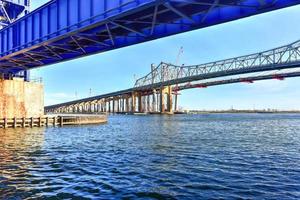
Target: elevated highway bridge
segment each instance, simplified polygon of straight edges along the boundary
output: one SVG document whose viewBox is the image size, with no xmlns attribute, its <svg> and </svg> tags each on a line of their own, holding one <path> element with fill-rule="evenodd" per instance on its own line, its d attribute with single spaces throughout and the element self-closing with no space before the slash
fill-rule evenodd
<svg viewBox="0 0 300 200">
<path fill-rule="evenodd" d="M 45 107 L 46 112 L 76 112 L 142 112 L 165 113 L 171 113 L 177 109 L 177 102 L 176 98 L 179 91 L 194 88 L 204 88 L 217 85 L 221 85 L 235 83 L 252 83 L 256 81 L 272 79 L 279 80 L 283 80 L 287 78 L 300 76 L 300 41 L 299 41 L 277 48 L 249 55 L 197 65 L 189 66 L 178 66 L 162 62 L 157 67 L 151 66 L 151 72 L 145 76 L 137 80 L 133 88 L 106 94 Z"/>
</svg>

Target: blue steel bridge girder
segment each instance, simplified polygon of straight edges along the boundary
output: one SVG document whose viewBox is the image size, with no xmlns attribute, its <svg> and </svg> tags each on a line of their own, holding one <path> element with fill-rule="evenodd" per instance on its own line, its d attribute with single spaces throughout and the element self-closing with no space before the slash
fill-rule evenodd
<svg viewBox="0 0 300 200">
<path fill-rule="evenodd" d="M 52 1 L 13 23 L 6 28 L 0 31 L 0 72 L 7 72 L 16 73 L 24 69 L 30 69 L 77 58 L 84 56 L 107 51 L 143 42 L 179 33 L 214 25 L 265 12 L 299 4 L 300 0 L 188 0 L 104 0 L 100 1 L 96 0 L 52 0 Z"/>
</svg>

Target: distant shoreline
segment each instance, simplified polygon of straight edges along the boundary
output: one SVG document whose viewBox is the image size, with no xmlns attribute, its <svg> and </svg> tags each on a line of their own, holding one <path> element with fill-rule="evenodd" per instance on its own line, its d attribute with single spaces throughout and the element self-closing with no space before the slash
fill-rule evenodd
<svg viewBox="0 0 300 200">
<path fill-rule="evenodd" d="M 300 112 L 299 110 L 293 111 L 287 111 L 269 110 L 225 110 L 209 111 L 195 110 L 191 110 L 185 113 L 188 114 L 300 114 Z"/>
</svg>

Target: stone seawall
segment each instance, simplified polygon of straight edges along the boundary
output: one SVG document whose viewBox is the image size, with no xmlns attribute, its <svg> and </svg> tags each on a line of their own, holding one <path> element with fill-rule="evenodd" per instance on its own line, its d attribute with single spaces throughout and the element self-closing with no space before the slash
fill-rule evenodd
<svg viewBox="0 0 300 200">
<path fill-rule="evenodd" d="M 44 114 L 44 89 L 42 83 L 26 82 L 22 79 L 18 78 L 14 78 L 13 80 L 0 80 L 0 118 L 19 118 L 42 117 Z"/>
</svg>

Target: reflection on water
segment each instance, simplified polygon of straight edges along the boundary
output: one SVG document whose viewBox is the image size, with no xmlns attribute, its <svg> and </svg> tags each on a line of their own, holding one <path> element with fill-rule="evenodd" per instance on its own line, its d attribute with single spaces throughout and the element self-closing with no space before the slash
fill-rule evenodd
<svg viewBox="0 0 300 200">
<path fill-rule="evenodd" d="M 0 129 L 0 197 L 5 198 L 10 197 L 23 196 L 23 194 L 18 195 L 18 191 L 27 191 L 31 189 L 28 186 L 34 177 L 31 173 L 30 169 L 37 167 L 34 156 L 35 158 L 41 149 L 43 145 L 44 139 L 44 128 L 36 128 L 32 129 Z"/>
<path fill-rule="evenodd" d="M 213 115 L 177 116 L 111 116 L 107 125 L 36 129 L 16 129 L 0 130 L 0 199 L 52 199 L 162 199 L 208 199 L 213 198 L 234 199 L 238 198 L 249 199 L 300 199 L 300 115 L 275 115 L 211 114 Z"/>
</svg>

